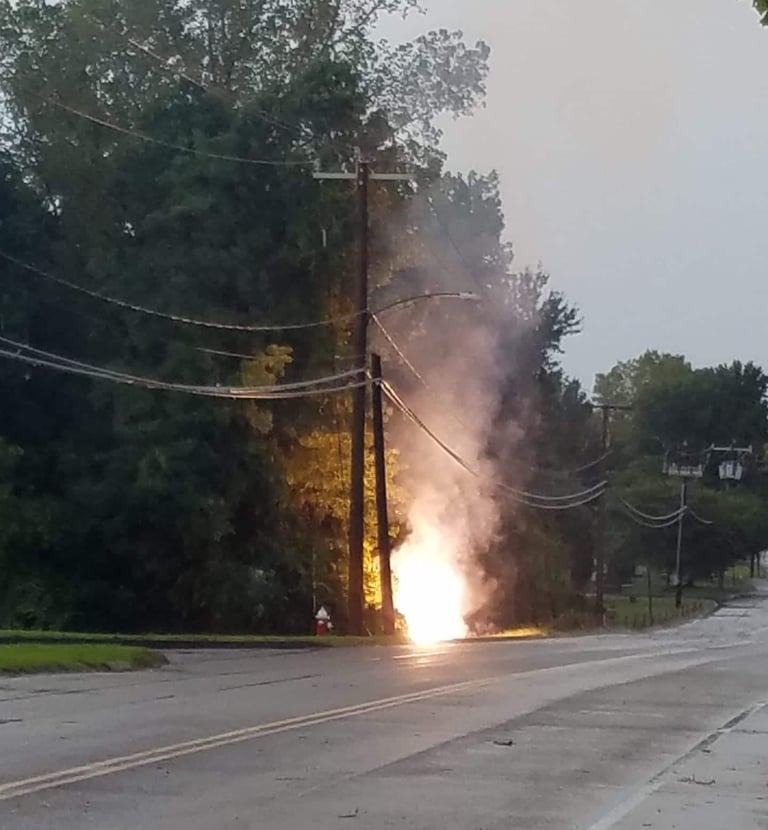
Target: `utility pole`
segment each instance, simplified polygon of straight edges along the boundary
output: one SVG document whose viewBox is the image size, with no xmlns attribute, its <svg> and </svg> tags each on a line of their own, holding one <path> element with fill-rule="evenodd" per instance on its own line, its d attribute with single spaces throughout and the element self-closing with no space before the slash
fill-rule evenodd
<svg viewBox="0 0 768 830">
<path fill-rule="evenodd" d="M 366 385 L 353 389 L 353 403 L 351 433 L 351 464 L 348 535 L 349 545 L 348 624 L 350 634 L 363 635 L 364 589 L 364 549 L 365 463 Z M 355 173 L 339 172 L 314 172 L 315 180 L 343 180 L 356 182 L 359 214 L 359 265 L 354 296 L 355 321 L 352 342 L 353 353 L 362 376 L 367 370 L 368 332 L 370 317 L 368 277 L 369 273 L 369 185 L 372 180 L 385 181 L 411 181 L 413 176 L 406 174 L 381 174 L 372 172 L 370 164 L 358 154 L 357 167 Z"/>
<path fill-rule="evenodd" d="M 381 384 L 383 378 L 381 357 L 377 354 L 371 354 L 373 387 L 372 393 L 374 446 L 375 460 L 377 524 L 383 623 L 383 632 L 387 635 L 395 634 L 395 611 L 394 607 L 391 562 L 391 544 L 389 534 L 384 426 L 383 411 L 383 396 Z"/>
<path fill-rule="evenodd" d="M 646 565 L 647 587 L 647 598 L 649 619 L 649 623 L 652 628 L 654 624 L 653 608 L 652 577 L 650 563 L 649 561 Z"/>
<path fill-rule="evenodd" d="M 607 508 L 605 495 L 599 505 L 598 533 L 595 569 L 595 615 L 598 627 L 603 627 L 605 623 L 605 607 L 604 603 L 605 583 L 605 569 L 607 538 Z M 593 404 L 593 408 L 602 411 L 602 426 L 601 443 L 603 460 L 599 470 L 604 473 L 608 472 L 606 463 L 610 440 L 610 413 L 617 411 L 631 411 L 632 407 L 627 405 L 611 404 Z"/>
<path fill-rule="evenodd" d="M 364 482 L 366 402 L 367 386 L 360 386 L 353 390 L 351 437 L 351 478 L 349 523 L 348 527 L 349 545 L 348 623 L 352 634 L 359 635 L 363 633 L 364 579 L 364 506 L 365 499 Z M 359 263 L 354 304 L 355 317 L 352 341 L 353 354 L 357 356 L 357 368 L 367 371 L 367 337 L 369 310 L 368 303 L 369 235 L 369 184 L 370 168 L 366 162 L 360 161 L 358 165 L 357 182 L 359 217 Z"/>
<path fill-rule="evenodd" d="M 680 514 L 678 522 L 678 526 L 676 556 L 676 588 L 675 605 L 677 609 L 681 609 L 682 603 L 683 591 L 681 565 L 681 559 L 683 535 L 683 526 L 687 504 L 687 480 L 684 479 L 681 488 Z"/>
</svg>

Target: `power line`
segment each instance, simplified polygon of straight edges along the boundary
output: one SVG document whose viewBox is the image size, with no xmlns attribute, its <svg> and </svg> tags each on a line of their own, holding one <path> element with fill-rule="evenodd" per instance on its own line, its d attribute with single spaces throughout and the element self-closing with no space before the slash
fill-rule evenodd
<svg viewBox="0 0 768 830">
<path fill-rule="evenodd" d="M 399 359 L 403 364 L 427 391 L 434 391 L 434 388 L 415 367 L 387 329 L 381 322 L 374 312 L 372 319 Z M 600 457 L 574 470 L 562 471 L 531 468 L 530 473 L 539 474 L 568 478 L 581 474 L 603 463 L 613 452 L 609 451 Z M 469 430 L 469 425 L 451 410 L 450 417 L 460 426 L 464 429 Z"/>
<path fill-rule="evenodd" d="M 146 381 L 157 382 L 152 379 L 86 363 L 51 352 L 39 349 L 18 341 L 0 336 L 0 343 L 65 365 L 69 365 L 106 375 L 142 382 Z M 257 387 L 246 387 L 245 390 L 256 389 L 266 392 L 277 391 L 295 391 L 358 377 L 362 372 L 357 369 L 353 369 L 316 379 L 273 385 L 265 385 Z M 193 388 L 218 388 L 220 387 L 201 386 Z"/>
<path fill-rule="evenodd" d="M 200 79 L 195 78 L 184 69 L 177 66 L 178 62 L 163 56 L 143 43 L 123 33 L 115 32 L 94 15 L 86 14 L 87 18 L 105 32 L 119 38 L 151 59 L 162 68 L 164 72 L 176 78 L 180 78 L 203 92 L 210 93 L 210 87 Z M 257 118 L 298 138 L 304 138 L 303 131 L 297 126 L 289 123 L 249 103 L 248 112 L 254 114 Z M 331 143 L 349 152 L 355 153 L 356 148 L 351 145 L 336 140 Z"/>
<path fill-rule="evenodd" d="M 578 475 L 604 463 L 614 452 L 610 450 L 598 458 L 574 470 L 566 471 L 561 474 L 568 476 Z M 543 473 L 558 472 L 556 471 L 550 471 L 541 469 L 537 471 Z"/>
<path fill-rule="evenodd" d="M 0 258 L 39 277 L 84 295 L 132 312 L 139 313 L 180 324 L 218 330 L 257 333 L 300 331 L 326 327 L 349 322 L 361 316 L 363 312 L 352 312 L 306 323 L 250 325 L 198 319 L 163 311 L 131 302 L 93 290 L 30 263 L 24 261 L 7 252 L 0 249 Z M 450 298 L 462 298 L 461 292 L 449 292 L 435 292 L 392 302 L 376 310 L 372 315 L 385 313 L 407 304 L 429 299 Z M 248 356 L 231 353 L 208 350 L 212 354 L 219 354 L 224 356 L 249 358 Z M 376 318 L 376 323 L 381 327 L 380 321 Z"/>
<path fill-rule="evenodd" d="M 507 486 L 499 482 L 491 482 L 498 488 L 508 493 L 519 502 L 534 509 L 555 510 L 566 510 L 585 505 L 602 496 L 607 488 L 607 480 L 585 491 L 564 496 L 551 496 L 524 492 Z M 471 476 L 481 479 L 485 478 L 466 462 L 463 458 L 436 435 L 413 411 L 402 399 L 389 383 L 385 381 L 380 385 L 387 396 L 398 409 L 424 432 L 447 454 Z M 535 503 L 537 499 L 544 503 Z"/>
<path fill-rule="evenodd" d="M 403 364 L 423 386 L 428 391 L 433 391 L 434 387 L 427 381 L 411 362 L 386 328 L 381 322 L 376 314 L 372 314 L 372 319 Z M 612 452 L 608 452 L 601 457 L 573 471 L 564 471 L 531 469 L 531 473 L 542 473 L 567 478 L 584 472 L 602 463 L 610 456 Z M 470 429 L 469 425 L 451 410 L 449 410 L 451 418 L 461 427 L 466 430 Z"/>
<path fill-rule="evenodd" d="M 313 161 L 255 159 L 233 155 L 216 153 L 182 145 L 160 139 L 138 130 L 127 128 L 83 111 L 50 97 L 38 96 L 47 103 L 68 113 L 115 132 L 149 143 L 179 152 L 210 159 L 229 162 L 259 166 L 282 167 L 314 167 Z"/>
<path fill-rule="evenodd" d="M 681 508 L 671 513 L 660 516 L 657 516 L 646 513 L 638 509 L 621 497 L 617 497 L 623 506 L 641 519 L 654 522 L 664 522 L 670 520 L 676 521 L 682 513 L 686 512 L 685 508 Z"/>
<path fill-rule="evenodd" d="M 464 271 L 480 289 L 487 298 L 489 293 L 488 288 L 482 281 L 471 264 L 467 259 L 458 243 L 455 239 L 450 229 L 437 208 L 431 195 L 426 194 L 425 199 L 430 208 L 432 213 L 441 229 L 445 237 L 455 252 L 460 263 Z"/>
<path fill-rule="evenodd" d="M 197 396 L 247 400 L 283 400 L 318 396 L 346 391 L 367 385 L 368 378 L 353 380 L 360 377 L 360 372 L 356 370 L 313 380 L 294 383 L 248 387 L 234 387 L 195 385 L 167 382 L 152 378 L 130 374 L 78 361 L 5 338 L 0 338 L 0 342 L 15 349 L 11 351 L 7 349 L 0 350 L 0 356 L 9 360 L 75 375 L 150 389 L 183 393 Z"/>
<path fill-rule="evenodd" d="M 273 325 L 249 325 L 198 319 L 161 311 L 156 309 L 129 302 L 85 287 L 79 284 L 63 278 L 39 267 L 26 262 L 0 249 L 1 258 L 39 277 L 100 301 L 131 311 L 181 324 L 218 330 L 259 333 L 294 331 L 325 327 L 353 319 L 358 315 L 354 313 L 307 323 L 297 323 Z"/>
<path fill-rule="evenodd" d="M 403 364 L 422 385 L 426 390 L 431 391 L 431 386 L 411 362 L 386 328 L 381 322 L 376 313 L 372 313 L 371 317 L 374 323 L 380 331 L 394 351 L 397 356 Z M 459 421 L 459 425 L 465 428 L 467 427 L 463 422 Z"/>
<path fill-rule="evenodd" d="M 673 512 L 660 516 L 655 516 L 644 512 L 635 507 L 621 497 L 617 497 L 627 516 L 633 520 L 638 525 L 652 529 L 663 529 L 677 525 L 684 518 L 689 516 L 700 524 L 708 526 L 712 526 L 715 523 L 704 519 L 697 514 L 690 506 L 686 505 Z"/>
<path fill-rule="evenodd" d="M 689 506 L 688 509 L 688 514 L 697 522 L 702 525 L 709 526 L 713 526 L 715 522 L 706 520 L 701 517 Z"/>
<path fill-rule="evenodd" d="M 156 337 L 152 340 L 169 347 L 191 350 L 206 355 L 230 358 L 248 361 L 253 361 L 261 358 L 262 354 L 245 353 L 207 348 L 195 345 L 190 342 L 163 337 Z M 95 316 L 69 306 L 58 303 L 49 298 L 41 297 L 35 297 L 35 301 L 49 307 L 55 308 L 58 313 L 62 312 L 94 326 L 108 327 L 113 334 L 115 328 L 108 318 Z"/>
<path fill-rule="evenodd" d="M 625 510 L 625 514 L 636 524 L 649 529 L 659 530 L 669 528 L 679 524 L 681 518 L 687 515 L 687 511 L 683 511 L 676 516 L 675 518 L 663 523 L 655 523 L 647 522 L 631 513 L 630 511 Z"/>
<path fill-rule="evenodd" d="M 193 347 L 197 351 L 204 354 L 243 360 L 250 361 L 257 360 L 261 357 L 258 355 L 222 350 L 213 349 L 201 347 Z"/>
</svg>

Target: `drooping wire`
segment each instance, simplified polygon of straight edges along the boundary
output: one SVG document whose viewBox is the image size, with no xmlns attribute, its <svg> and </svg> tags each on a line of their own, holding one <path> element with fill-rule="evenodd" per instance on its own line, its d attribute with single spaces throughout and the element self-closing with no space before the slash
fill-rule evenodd
<svg viewBox="0 0 768 830">
<path fill-rule="evenodd" d="M 697 522 L 702 525 L 709 526 L 714 526 L 714 521 L 706 520 L 701 517 L 689 506 L 688 509 L 688 514 Z"/>
<path fill-rule="evenodd" d="M 284 400 L 319 396 L 347 391 L 367 385 L 367 378 L 360 378 L 360 371 L 356 370 L 310 381 L 277 385 L 249 387 L 234 387 L 195 385 L 167 382 L 152 378 L 125 373 L 85 363 L 28 346 L 6 338 L 0 338 L 0 342 L 15 349 L 11 351 L 7 349 L 0 350 L 0 358 L 74 375 L 156 390 L 183 393 L 196 396 L 246 400 Z"/>
<path fill-rule="evenodd" d="M 198 352 L 209 355 L 251 361 L 259 359 L 259 355 L 248 354 L 244 353 L 200 347 L 192 347 Z"/>
<path fill-rule="evenodd" d="M 385 338 L 395 353 L 398 358 L 402 363 L 427 391 L 431 391 L 431 386 L 408 358 L 378 317 L 378 313 L 372 313 L 371 319 Z M 457 415 L 456 419 L 462 428 L 467 428 L 465 424 L 459 420 Z"/>
<path fill-rule="evenodd" d="M 598 458 L 576 469 L 568 471 L 565 471 L 564 475 L 573 476 L 581 474 L 597 466 L 601 465 L 611 457 L 613 453 L 612 449 L 608 451 Z M 551 471 L 543 470 L 539 470 L 539 472 L 546 473 Z"/>
<path fill-rule="evenodd" d="M 104 32 L 122 40 L 155 62 L 165 73 L 171 75 L 174 79 L 180 78 L 196 88 L 207 93 L 211 92 L 209 86 L 202 81 L 194 77 L 185 70 L 173 65 L 173 61 L 159 54 L 154 50 L 126 34 L 116 32 L 107 26 L 103 21 L 91 14 L 85 14 L 87 18 Z M 301 129 L 249 103 L 248 111 L 264 122 L 281 130 L 291 135 L 295 138 L 305 138 Z M 337 140 L 333 142 L 337 147 L 354 154 L 357 149 L 351 145 Z"/>
<path fill-rule="evenodd" d="M 134 303 L 87 288 L 44 269 L 26 262 L 0 249 L 1 258 L 37 276 L 81 294 L 135 313 L 139 313 L 180 324 L 210 329 L 230 331 L 258 333 L 294 331 L 325 327 L 357 317 L 359 313 L 352 313 L 335 318 L 303 323 L 260 325 L 251 325 L 198 319 L 166 312 Z"/>
<path fill-rule="evenodd" d="M 621 497 L 617 496 L 618 500 L 626 509 L 640 518 L 650 522 L 664 522 L 670 520 L 677 521 L 681 514 L 686 512 L 686 508 L 681 508 L 668 514 L 657 516 L 646 513 L 640 510 Z"/>
<path fill-rule="evenodd" d="M 520 503 L 532 508 L 548 510 L 566 510 L 585 505 L 604 495 L 607 487 L 607 481 L 602 482 L 585 491 L 564 496 L 550 496 L 520 491 L 498 482 L 488 482 L 508 494 Z M 381 381 L 382 390 L 394 405 L 462 468 L 475 478 L 484 479 L 482 475 L 470 465 L 456 452 L 434 433 L 402 399 L 387 381 Z"/>
<path fill-rule="evenodd" d="M 83 111 L 50 97 L 37 96 L 45 102 L 70 114 L 120 134 L 155 145 L 183 153 L 209 159 L 258 166 L 283 167 L 313 167 L 315 162 L 304 160 L 274 160 L 256 159 L 212 152 L 159 139 L 146 133 L 119 125 Z"/>
<path fill-rule="evenodd" d="M 0 343 L 10 347 L 66 365 L 71 365 L 103 374 L 115 376 L 144 382 L 147 378 L 130 374 L 105 367 L 96 366 L 51 352 L 36 348 L 24 343 L 8 338 L 0 336 Z M 321 378 L 273 385 L 266 385 L 254 388 L 267 392 L 271 390 L 288 391 L 300 390 L 323 384 L 329 384 L 360 376 L 364 371 L 360 369 L 352 369 Z M 203 386 L 198 388 L 212 388 Z"/>
<path fill-rule="evenodd" d="M 371 315 L 372 320 L 393 350 L 395 354 L 401 362 L 427 391 L 434 391 L 434 387 L 429 383 L 413 364 L 378 317 L 377 312 Z M 560 471 L 537 469 L 530 469 L 532 474 L 555 475 L 561 478 L 567 478 L 579 475 L 601 464 L 611 455 L 613 451 L 609 451 L 602 456 L 574 470 L 568 471 Z M 470 426 L 451 409 L 449 409 L 449 416 L 464 430 L 471 430 Z"/>
<path fill-rule="evenodd" d="M 650 529 L 659 530 L 669 528 L 679 524 L 680 520 L 687 515 L 687 510 L 685 510 L 673 519 L 667 521 L 662 523 L 654 523 L 645 521 L 629 511 L 625 510 L 625 515 L 638 525 Z"/>
<path fill-rule="evenodd" d="M 478 287 L 487 299 L 489 295 L 488 286 L 483 283 L 476 271 L 466 257 L 460 246 L 454 237 L 447 223 L 436 206 L 433 198 L 430 194 L 426 194 L 425 199 L 444 236 L 456 254 L 459 263 L 462 269 L 465 273 Z"/>
<path fill-rule="evenodd" d="M 134 303 L 91 289 L 32 264 L 24 261 L 0 248 L 0 258 L 43 279 L 94 299 L 135 313 L 139 313 L 179 324 L 217 330 L 256 333 L 300 331 L 327 327 L 350 322 L 366 312 L 352 312 L 320 320 L 302 323 L 251 325 L 199 319 L 171 313 Z M 381 324 L 376 315 L 390 311 L 402 305 L 429 299 L 453 297 L 460 296 L 455 292 L 435 292 L 387 304 L 373 312 L 372 316 L 381 328 Z M 234 353 L 218 352 L 210 349 L 210 353 L 233 357 L 248 357 Z"/>
</svg>

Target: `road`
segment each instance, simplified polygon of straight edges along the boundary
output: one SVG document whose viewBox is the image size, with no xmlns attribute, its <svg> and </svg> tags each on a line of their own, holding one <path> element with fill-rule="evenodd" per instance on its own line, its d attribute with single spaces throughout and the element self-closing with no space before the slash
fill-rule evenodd
<svg viewBox="0 0 768 830">
<path fill-rule="evenodd" d="M 0 678 L 0 827 L 7 830 L 318 830 L 399 828 L 476 830 L 577 828 L 585 830 L 767 828 L 768 817 L 768 594 L 742 599 L 707 619 L 663 632 L 500 643 L 469 643 L 431 648 L 175 653 L 168 668 L 137 674 Z"/>
</svg>

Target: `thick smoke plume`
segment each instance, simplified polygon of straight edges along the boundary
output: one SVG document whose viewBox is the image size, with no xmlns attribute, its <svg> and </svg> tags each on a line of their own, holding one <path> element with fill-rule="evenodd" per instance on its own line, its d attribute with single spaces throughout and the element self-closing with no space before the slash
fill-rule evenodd
<svg viewBox="0 0 768 830">
<path fill-rule="evenodd" d="M 499 493 L 493 482 L 499 479 L 499 457 L 504 458 L 504 480 L 510 481 L 509 463 L 514 464 L 526 431 L 517 423 L 500 426 L 498 418 L 502 396 L 516 364 L 516 356 L 509 353 L 510 333 L 531 327 L 533 321 L 520 316 L 512 298 L 498 297 L 505 275 L 501 275 L 492 293 L 502 302 L 490 302 L 487 294 L 478 292 L 477 301 L 431 300 L 427 310 L 419 309 L 384 323 L 422 377 L 421 382 L 390 353 L 390 376 L 406 404 L 439 438 L 459 455 L 478 475 L 469 474 L 414 423 L 398 415 L 390 422 L 389 439 L 399 450 L 403 468 L 401 479 L 409 499 L 406 509 L 409 534 L 393 555 L 396 603 L 419 639 L 443 639 L 466 635 L 465 624 L 486 602 L 494 587 L 485 579 L 481 560 L 497 539 L 500 519 Z M 421 277 L 431 291 L 471 290 L 465 271 L 463 284 L 457 284 L 457 275 L 434 271 Z M 489 454 L 489 446 L 503 447 L 503 456 Z"/>
</svg>

